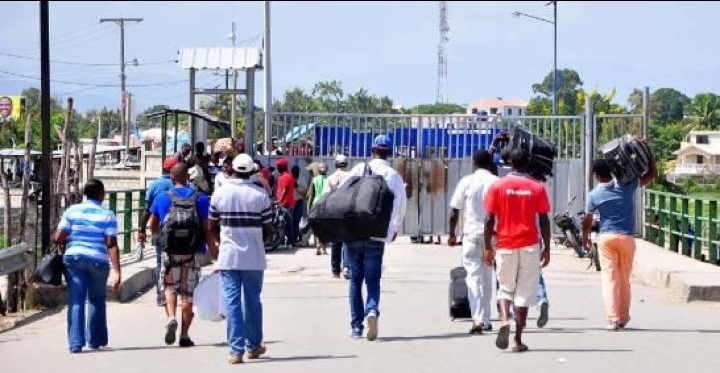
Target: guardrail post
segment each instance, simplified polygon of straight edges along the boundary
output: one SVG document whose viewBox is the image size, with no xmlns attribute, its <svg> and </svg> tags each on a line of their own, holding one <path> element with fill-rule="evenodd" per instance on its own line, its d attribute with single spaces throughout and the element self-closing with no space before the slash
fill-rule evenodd
<svg viewBox="0 0 720 373">
<path fill-rule="evenodd" d="M 682 254 L 686 256 L 690 256 L 689 247 L 689 238 L 687 233 L 689 225 L 688 223 L 689 209 L 689 201 L 687 197 L 682 197 L 681 202 L 681 223 L 680 234 L 682 245 Z"/>
<path fill-rule="evenodd" d="M 124 196 L 123 223 L 123 248 L 122 252 L 125 254 L 129 253 L 131 250 L 132 218 L 132 191 L 125 191 Z"/>
<path fill-rule="evenodd" d="M 718 257 L 717 252 L 718 239 L 717 234 L 717 221 L 718 223 L 717 214 L 717 205 L 718 205 L 717 201 L 712 200 L 709 202 L 708 217 L 709 230 L 708 238 L 709 244 L 708 242 L 709 260 L 711 264 L 717 264 Z"/>
<path fill-rule="evenodd" d="M 664 249 L 665 249 L 666 232 L 667 222 L 666 215 L 667 217 L 666 202 L 666 196 L 662 194 L 659 197 L 659 236 L 658 245 Z"/>
<path fill-rule="evenodd" d="M 678 245 L 680 238 L 679 234 L 681 233 L 677 231 L 677 196 L 670 196 L 670 201 L 669 212 L 668 217 L 670 221 L 668 222 L 669 232 L 671 232 L 670 237 L 670 250 L 674 252 L 678 252 Z"/>
<path fill-rule="evenodd" d="M 703 226 L 702 221 L 704 217 L 704 204 L 702 200 L 698 198 L 694 200 L 694 223 L 693 221 L 694 229 L 694 238 L 693 236 L 694 243 L 692 253 L 693 257 L 698 260 L 702 260 L 703 248 L 706 241 L 703 234 Z"/>
</svg>

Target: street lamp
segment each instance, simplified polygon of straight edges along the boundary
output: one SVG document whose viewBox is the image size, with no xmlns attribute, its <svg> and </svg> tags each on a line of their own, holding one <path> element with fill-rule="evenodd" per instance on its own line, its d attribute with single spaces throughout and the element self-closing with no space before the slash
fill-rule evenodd
<svg viewBox="0 0 720 373">
<path fill-rule="evenodd" d="M 558 81 L 557 76 L 557 1 L 549 1 L 546 6 L 553 5 L 553 20 L 548 20 L 548 19 L 525 13 L 517 11 L 511 13 L 514 17 L 518 18 L 522 16 L 540 21 L 554 25 L 553 26 L 553 56 L 552 87 L 552 114 L 557 116 L 557 85 Z"/>
</svg>

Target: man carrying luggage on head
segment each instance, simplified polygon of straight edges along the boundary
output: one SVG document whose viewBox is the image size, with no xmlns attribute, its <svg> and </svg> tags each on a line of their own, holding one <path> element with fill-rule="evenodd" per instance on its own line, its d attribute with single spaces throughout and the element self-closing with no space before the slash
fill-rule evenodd
<svg viewBox="0 0 720 373">
<path fill-rule="evenodd" d="M 499 178 L 491 173 L 493 162 L 492 154 L 484 150 L 480 150 L 473 155 L 474 173 L 462 178 L 458 184 L 450 202 L 451 214 L 449 221 L 449 230 L 448 245 L 453 246 L 457 245 L 456 230 L 460 210 L 464 210 L 463 241 L 463 265 L 467 274 L 466 281 L 468 289 L 468 298 L 473 324 L 469 334 L 482 334 L 483 330 L 493 330 L 490 321 L 490 305 L 492 297 L 493 268 L 485 263 L 484 258 L 485 248 L 483 234 L 485 219 L 484 200 L 489 188 Z"/>
<path fill-rule="evenodd" d="M 631 287 L 630 280 L 635 250 L 635 193 L 638 187 L 647 186 L 657 175 L 657 168 L 653 155 L 649 154 L 649 172 L 640 178 L 634 178 L 627 183 L 621 183 L 613 177 L 610 163 L 604 159 L 595 159 L 592 168 L 593 177 L 600 183 L 590 192 L 586 206 L 586 213 L 583 220 L 583 243 L 588 252 L 591 248 L 591 241 L 589 237 L 595 213 L 599 213 L 600 225 L 598 244 L 601 266 L 602 289 L 608 324 L 605 329 L 616 331 L 624 328 L 630 320 Z"/>
<path fill-rule="evenodd" d="M 510 325 L 508 318 L 511 305 L 516 306 L 516 330 L 513 349 L 515 353 L 529 350 L 522 342 L 522 332 L 526 325 L 528 308 L 537 304 L 538 279 L 540 274 L 541 261 L 544 268 L 550 261 L 550 224 L 548 216 L 550 209 L 549 201 L 544 184 L 527 175 L 526 170 L 530 160 L 528 150 L 517 148 L 510 151 L 510 161 L 513 171 L 493 184 L 488 191 L 484 204 L 487 213 L 484 230 L 485 250 L 485 260 L 487 265 L 497 264 L 497 276 L 500 287 L 497 295 L 501 310 L 501 326 L 496 339 L 496 346 L 502 350 L 509 347 Z M 542 253 L 538 253 L 540 245 L 537 225 L 538 219 L 543 243 Z M 493 232 L 497 220 L 497 250 L 493 246 Z"/>
<path fill-rule="evenodd" d="M 372 173 L 383 177 L 394 196 L 391 217 L 386 237 L 373 237 L 358 241 L 347 243 L 347 254 L 350 270 L 350 278 L 351 334 L 352 338 L 362 338 L 364 327 L 363 320 L 367 317 L 368 330 L 367 339 L 371 341 L 377 339 L 378 327 L 380 288 L 380 283 L 384 250 L 386 243 L 392 242 L 396 239 L 398 230 L 403 221 L 406 208 L 407 198 L 403 179 L 393 168 L 388 159 L 392 152 L 392 141 L 388 136 L 378 135 L 372 143 L 372 159 L 367 163 Z M 350 180 L 352 176 L 362 176 L 365 172 L 366 163 L 360 163 L 350 171 L 345 181 Z M 367 302 L 363 305 L 362 286 L 364 281 L 367 288 Z"/>
</svg>

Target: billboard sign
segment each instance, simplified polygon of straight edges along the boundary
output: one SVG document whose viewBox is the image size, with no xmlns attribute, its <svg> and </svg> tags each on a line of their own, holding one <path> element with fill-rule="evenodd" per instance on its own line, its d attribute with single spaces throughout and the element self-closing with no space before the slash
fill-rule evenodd
<svg viewBox="0 0 720 373">
<path fill-rule="evenodd" d="M 24 101 L 21 96 L 4 96 L 0 95 L 0 123 L 4 123 L 9 122 L 13 120 L 17 120 L 21 115 Z"/>
</svg>

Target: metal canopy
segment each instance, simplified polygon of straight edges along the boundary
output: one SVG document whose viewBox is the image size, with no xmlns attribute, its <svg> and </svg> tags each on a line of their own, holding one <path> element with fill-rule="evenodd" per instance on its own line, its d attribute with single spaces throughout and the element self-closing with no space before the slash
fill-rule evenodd
<svg viewBox="0 0 720 373">
<path fill-rule="evenodd" d="M 251 68 L 262 68 L 262 54 L 260 48 L 236 47 L 212 47 L 210 48 L 183 48 L 179 50 L 179 57 L 178 62 L 180 67 L 187 70 L 192 69 L 202 70 L 209 69 L 236 70 L 243 70 Z"/>
</svg>

